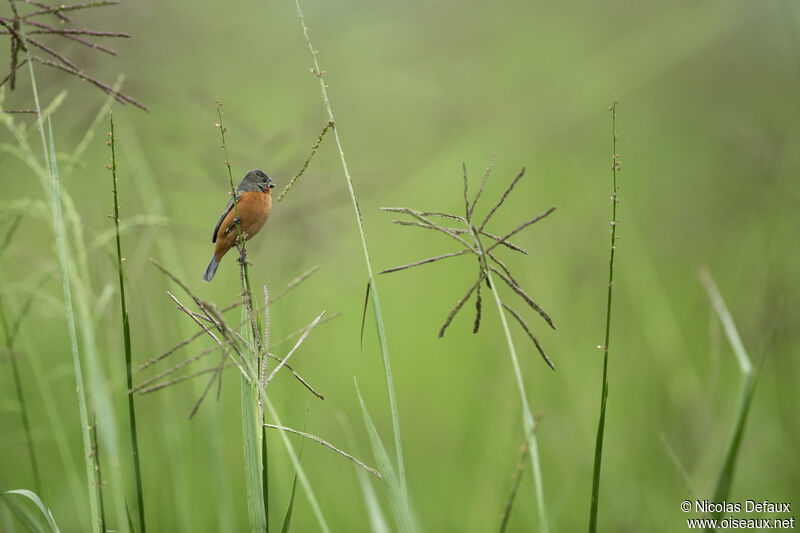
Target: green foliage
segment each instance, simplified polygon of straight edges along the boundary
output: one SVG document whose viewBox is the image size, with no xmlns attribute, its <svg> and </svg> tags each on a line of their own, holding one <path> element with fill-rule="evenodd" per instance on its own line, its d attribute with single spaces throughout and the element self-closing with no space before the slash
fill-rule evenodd
<svg viewBox="0 0 800 533">
<path fill-rule="evenodd" d="M 616 110 L 618 101 L 614 100 L 609 108 L 611 115 L 612 158 L 612 191 L 611 195 L 612 213 L 610 224 L 610 245 L 605 324 L 605 332 L 604 343 L 601 347 L 603 351 L 603 363 L 600 404 L 600 412 L 595 444 L 589 526 L 590 533 L 594 533 L 597 529 L 600 481 L 608 392 L 608 366 L 612 310 L 612 299 L 614 283 L 615 257 L 617 238 L 617 206 L 619 202 L 617 197 L 619 189 L 617 182 L 617 174 L 621 167 L 617 147 L 618 136 L 616 126 Z"/>
<path fill-rule="evenodd" d="M 739 452 L 758 376 L 754 371 L 752 363 L 741 339 L 732 317 L 712 277 L 707 271 L 703 270 L 700 275 L 703 284 L 713 308 L 722 323 L 725 333 L 737 359 L 742 375 L 738 406 L 734 425 L 715 486 L 712 501 L 717 502 L 725 501 L 729 496 Z M 713 513 L 716 519 L 722 519 L 722 511 Z"/>
<path fill-rule="evenodd" d="M 296 472 L 293 480 L 290 500 L 284 518 L 281 530 L 281 533 L 289 533 L 294 506 L 297 484 L 297 474 Z M 305 438 L 301 443 L 300 449 L 298 453 L 298 462 L 302 457 L 303 447 L 305 443 Z M 306 413 L 306 420 L 303 431 L 305 432 L 307 425 L 308 413 Z M 263 431 L 267 431 L 265 427 Z M 263 440 L 266 440 L 265 436 Z"/>
<path fill-rule="evenodd" d="M 356 390 L 361 408 L 362 414 L 368 433 L 371 448 L 386 485 L 387 494 L 398 531 L 402 533 L 410 533 L 417 530 L 410 509 L 407 495 L 402 486 L 377 429 L 370 416 L 360 392 L 356 383 Z"/>
<path fill-rule="evenodd" d="M 12 510 L 31 531 L 35 533 L 41 530 L 36 521 L 28 512 L 28 511 L 17 504 L 10 496 L 17 495 L 26 498 L 35 504 L 45 521 L 47 526 L 46 530 L 52 533 L 59 533 L 60 531 L 53 515 L 49 508 L 44 504 L 39 496 L 32 491 L 23 489 L 4 491 L 2 494 L 3 498 Z"/>
<path fill-rule="evenodd" d="M 117 176 L 116 151 L 116 140 L 114 130 L 113 114 L 109 111 L 109 144 L 111 151 L 112 192 L 114 200 L 114 212 L 113 217 L 116 241 L 117 265 L 122 323 L 122 331 L 126 377 L 126 391 L 131 390 L 133 386 L 131 336 L 129 319 L 125 297 L 125 289 L 123 271 L 123 260 L 120 235 L 119 196 L 119 188 Z M 144 508 L 143 487 L 138 442 L 134 396 L 126 392 L 128 407 L 128 416 L 131 444 L 132 458 L 136 488 L 136 497 L 139 529 L 140 533 L 146 533 L 146 526 Z M 125 509 L 130 524 L 130 513 L 126 502 Z M 135 530 L 131 527 L 131 531 Z"/>
</svg>

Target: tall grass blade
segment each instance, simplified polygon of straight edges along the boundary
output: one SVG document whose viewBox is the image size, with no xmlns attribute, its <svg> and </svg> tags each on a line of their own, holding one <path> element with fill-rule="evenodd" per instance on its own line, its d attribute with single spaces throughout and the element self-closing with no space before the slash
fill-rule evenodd
<svg viewBox="0 0 800 533">
<path fill-rule="evenodd" d="M 523 427 L 530 457 L 535 488 L 539 531 L 543 533 L 548 532 L 548 525 L 543 493 L 543 485 L 541 469 L 538 451 L 538 444 L 536 436 L 536 425 L 528 402 L 518 358 L 504 310 L 503 304 L 498 294 L 497 287 L 490 270 L 486 270 L 486 274 L 502 323 L 515 375 L 523 409 Z"/>
<path fill-rule="evenodd" d="M 741 384 L 739 404 L 733 431 L 729 442 L 727 448 L 724 461 L 716 483 L 713 495 L 713 501 L 722 501 L 726 499 L 730 491 L 739 450 L 741 443 L 756 383 L 757 380 L 751 375 L 747 375 Z M 716 514 L 717 517 L 721 516 L 721 512 Z"/>
<path fill-rule="evenodd" d="M 520 452 L 520 457 L 517 463 L 516 470 L 513 479 L 511 490 L 501 518 L 501 524 L 499 529 L 499 533 L 505 533 L 515 501 L 517 493 L 520 487 L 524 466 L 525 460 L 528 455 L 528 446 L 526 441 L 522 446 Z"/>
<path fill-rule="evenodd" d="M 78 345 L 76 324 L 73 309 L 69 278 L 67 267 L 67 247 L 64 234 L 64 226 L 60 195 L 60 185 L 57 167 L 55 163 L 55 149 L 51 129 L 50 142 L 50 153 L 48 157 L 48 165 L 52 157 L 53 164 L 50 169 L 52 180 L 52 191 L 51 198 L 52 202 L 53 222 L 62 287 L 72 355 L 73 371 L 76 383 L 83 445 L 87 487 L 90 504 L 92 531 L 100 532 L 99 504 L 93 487 L 94 471 L 91 457 L 92 446 L 88 413 L 85 390 Z"/>
<path fill-rule="evenodd" d="M 268 530 L 267 516 L 268 512 L 268 503 L 265 493 L 267 477 L 265 466 L 266 456 L 261 455 L 267 451 L 261 440 L 264 433 L 260 423 L 264 416 L 259 406 L 258 378 L 251 382 L 243 375 L 241 379 L 241 399 L 242 421 L 248 515 L 251 531 L 260 533 Z M 244 259 L 244 240 L 240 224 L 236 224 L 238 242 L 242 246 L 241 275 L 243 287 L 241 313 L 243 325 L 242 336 L 247 339 L 252 352 L 251 363 L 257 366 L 261 362 L 258 337 L 261 337 L 252 314 L 252 296 L 247 263 Z M 229 156 L 225 135 L 226 129 L 223 124 L 221 99 L 217 98 L 215 103 L 219 121 L 215 126 L 220 130 L 220 142 L 225 158 L 224 164 L 227 167 L 235 216 L 239 216 L 236 191 L 232 175 L 232 163 Z"/>
<path fill-rule="evenodd" d="M 124 347 L 127 391 L 132 388 L 132 354 L 130 328 L 128 313 L 126 304 L 124 280 L 122 263 L 123 259 L 121 249 L 119 208 L 118 198 L 119 194 L 117 171 L 115 143 L 116 139 L 114 127 L 113 113 L 109 111 L 111 160 L 112 188 L 114 203 L 114 220 L 116 240 L 117 262 Z M 137 507 L 140 533 L 145 533 L 146 529 L 144 509 L 142 479 L 138 443 L 134 398 L 134 394 L 126 394 L 128 405 L 129 425 L 134 472 L 136 485 Z M 130 511 L 126 502 L 126 512 Z"/>
<path fill-rule="evenodd" d="M 589 527 L 589 532 L 594 533 L 597 529 L 597 521 L 599 502 L 599 492 L 606 410 L 608 391 L 608 381 L 607 377 L 613 285 L 615 247 L 616 241 L 616 210 L 618 202 L 617 195 L 618 190 L 617 183 L 617 172 L 621 169 L 617 153 L 616 112 L 617 101 L 615 99 L 609 109 L 612 115 L 612 180 L 613 185 L 611 198 L 612 204 L 612 213 L 610 246 L 609 275 L 607 290 L 605 340 L 602 348 L 604 352 L 601 394 L 600 413 L 596 438 L 594 460 Z"/>
<path fill-rule="evenodd" d="M 289 505 L 286 512 L 283 523 L 281 531 L 283 533 L 288 533 L 290 529 L 291 521 L 293 510 L 296 491 L 297 485 L 297 474 L 295 474 L 293 481 L 292 488 Z M 301 443 L 300 451 L 298 455 L 298 459 L 300 459 L 302 454 L 302 448 L 303 444 Z"/>
<path fill-rule="evenodd" d="M 35 504 L 45 519 L 48 527 L 48 530 L 53 533 L 61 533 L 56 523 L 53 515 L 49 508 L 44 504 L 37 494 L 29 490 L 19 489 L 6 491 L 2 494 L 3 496 L 18 495 L 28 499 Z"/>
<path fill-rule="evenodd" d="M 262 481 L 261 449 L 258 413 L 256 401 L 253 395 L 253 385 L 242 375 L 241 380 L 241 406 L 247 499 L 248 516 L 250 523 L 250 531 L 254 533 L 267 532 L 267 527 Z M 250 331 L 249 323 L 245 328 Z"/>
<path fill-rule="evenodd" d="M 136 530 L 134 525 L 132 516 L 130 512 L 130 509 L 127 503 L 127 499 L 126 498 L 125 504 L 126 516 L 127 522 L 129 529 L 132 533 L 136 533 Z"/>
<path fill-rule="evenodd" d="M 294 505 L 298 477 L 296 471 L 293 481 L 289 504 L 284 519 L 281 531 L 283 533 L 289 533 Z M 305 439 L 303 439 L 298 454 L 298 462 L 302 457 L 302 455 Z M 308 408 L 306 411 L 306 420 L 304 424 L 303 432 L 305 432 L 307 428 L 308 412 Z M 266 431 L 266 426 L 263 430 Z"/>
<path fill-rule="evenodd" d="M 335 124 L 335 120 L 322 70 L 319 65 L 317 52 L 311 43 L 300 5 L 299 0 L 295 0 L 297 11 L 304 37 L 312 57 L 315 74 L 319 80 L 322 101 L 330 122 L 334 124 L 333 131 L 341 162 L 346 183 L 353 207 L 362 247 L 373 306 L 373 310 L 378 336 L 387 385 L 393 428 L 398 477 L 398 481 L 405 500 L 406 486 L 406 480 L 398 410 L 391 369 L 388 346 L 375 277 L 374 277 L 365 234 L 362 217 L 339 135 L 339 129 Z"/>
<path fill-rule="evenodd" d="M 266 435 L 266 428 L 262 427 L 261 442 L 262 475 L 263 505 L 264 509 L 265 521 L 267 527 L 267 531 L 269 531 L 269 505 L 268 460 L 268 453 Z"/>
<path fill-rule="evenodd" d="M 321 530 L 325 533 L 330 533 L 330 530 L 325 519 L 307 476 L 289 439 L 286 431 L 279 429 L 279 433 L 283 441 L 290 459 L 292 462 L 300 482 L 303 487 Z M 265 415 L 268 411 L 270 416 L 274 421 L 276 426 L 282 426 L 280 420 L 268 396 L 264 395 Z"/>
<path fill-rule="evenodd" d="M 20 522 L 24 525 L 26 529 L 32 533 L 40 533 L 45 530 L 41 519 L 38 515 L 34 516 L 34 512 L 15 499 L 7 497 L 4 493 L 0 493 L 0 500 L 4 501 L 11 514 Z M 6 519 L 6 526 L 13 526 L 13 520 Z M 16 531 L 16 528 L 8 528 L 12 531 Z"/>
<path fill-rule="evenodd" d="M 9 354 L 17 398 L 19 404 L 21 420 L 25 436 L 26 444 L 33 474 L 35 490 L 41 490 L 41 479 L 34 444 L 30 427 L 29 417 L 17 361 L 17 354 L 14 350 L 14 342 L 20 323 L 29 309 L 32 302 L 33 293 L 29 298 L 20 311 L 17 318 L 11 323 L 2 295 L 0 293 L 0 324 L 4 330 L 6 350 Z M 0 256 L 6 250 L 22 220 L 23 214 L 19 213 L 11 222 L 0 246 Z"/>
<path fill-rule="evenodd" d="M 85 503 L 85 495 L 83 491 L 83 475 L 75 459 L 75 455 L 71 449 L 69 436 L 71 432 L 66 429 L 66 425 L 58 408 L 52 385 L 45 377 L 47 373 L 37 346 L 33 344 L 28 336 L 23 336 L 20 340 L 31 367 L 49 424 L 48 429 L 55 443 L 57 451 L 54 455 L 66 477 L 67 484 L 65 488 L 69 493 L 70 501 L 73 511 L 73 520 L 80 521 L 81 531 L 89 531 L 89 507 L 82 507 Z M 59 470 L 51 470 L 50 474 L 55 474 Z"/>
<path fill-rule="evenodd" d="M 104 483 L 102 477 L 101 461 L 97 435 L 97 425 L 96 420 L 93 420 L 92 429 L 93 458 L 95 475 L 94 480 L 95 489 L 98 497 L 100 516 L 100 531 L 107 532 L 105 510 L 103 496 L 103 487 Z"/>
<path fill-rule="evenodd" d="M 717 502 L 725 500 L 728 496 L 733 479 L 737 459 L 757 380 L 751 360 L 744 347 L 732 317 L 712 277 L 706 270 L 702 270 L 699 275 L 710 301 L 722 324 L 724 330 L 737 358 L 743 378 L 740 388 L 739 403 L 733 430 L 725 454 L 725 458 L 716 482 L 713 494 L 713 501 Z M 714 518 L 720 519 L 722 511 L 713 513 Z"/>
<path fill-rule="evenodd" d="M 402 489 L 397 475 L 378 432 L 373 422 L 361 395 L 356 381 L 356 390 L 361 407 L 364 420 L 368 433 L 371 448 L 379 469 L 385 482 L 389 501 L 398 531 L 402 533 L 416 532 L 415 524 L 411 515 L 406 493 Z"/>
<path fill-rule="evenodd" d="M 519 362 L 506 316 L 505 307 L 500 297 L 497 286 L 492 276 L 493 269 L 487 268 L 487 253 L 478 237 L 478 231 L 475 227 L 471 226 L 472 235 L 478 249 L 483 271 L 494 298 L 503 328 L 514 371 L 522 407 L 523 423 L 523 428 L 530 457 L 535 488 L 539 531 L 544 533 L 548 531 L 546 508 L 544 501 L 542 476 L 538 450 L 538 444 L 536 436 L 536 424 L 529 405 Z"/>
<path fill-rule="evenodd" d="M 109 479 L 116 517 L 122 518 L 125 514 L 125 506 L 123 492 L 123 484 L 118 460 L 119 442 L 116 414 L 109 390 L 109 380 L 103 371 L 96 342 L 95 319 L 92 312 L 89 282 L 81 276 L 82 271 L 75 266 L 74 258 L 64 238 L 66 265 L 65 270 L 72 268 L 76 273 L 75 280 L 75 307 L 81 327 L 81 335 L 88 369 L 94 408 L 97 414 L 101 434 L 107 450 Z M 51 154 L 52 173 L 58 182 L 58 169 L 51 121 L 48 120 Z"/>
<path fill-rule="evenodd" d="M 390 533 L 391 529 L 381 507 L 376 493 L 366 473 L 360 468 L 355 468 L 365 505 L 368 513 L 370 525 L 370 531 L 373 533 Z M 346 435 L 348 446 L 353 449 L 354 453 L 357 453 L 354 434 L 351 427 L 347 419 L 342 413 L 338 414 L 340 424 Z"/>
<path fill-rule="evenodd" d="M 13 351 L 11 343 L 7 343 L 7 347 L 11 363 L 13 378 L 15 385 L 22 423 L 25 435 L 26 445 L 31 464 L 34 481 L 35 490 L 41 490 L 41 479 L 33 440 L 30 427 L 27 406 L 24 395 L 17 360 L 17 352 Z M 3 312 L 3 304 L 0 300 L 0 313 Z"/>
</svg>

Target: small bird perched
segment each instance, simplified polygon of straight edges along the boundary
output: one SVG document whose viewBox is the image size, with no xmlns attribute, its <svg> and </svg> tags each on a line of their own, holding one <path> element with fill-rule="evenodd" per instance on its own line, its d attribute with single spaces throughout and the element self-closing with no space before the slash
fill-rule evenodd
<svg viewBox="0 0 800 533">
<path fill-rule="evenodd" d="M 270 214 L 272 202 L 270 191 L 275 185 L 273 180 L 260 170 L 256 169 L 248 172 L 244 177 L 236 190 L 236 208 L 234 208 L 234 198 L 230 200 L 225 210 L 220 217 L 213 231 L 212 243 L 216 243 L 215 250 L 203 276 L 204 281 L 209 282 L 213 279 L 221 259 L 237 241 L 238 235 L 237 224 L 246 240 L 252 238 L 264 225 Z"/>
</svg>

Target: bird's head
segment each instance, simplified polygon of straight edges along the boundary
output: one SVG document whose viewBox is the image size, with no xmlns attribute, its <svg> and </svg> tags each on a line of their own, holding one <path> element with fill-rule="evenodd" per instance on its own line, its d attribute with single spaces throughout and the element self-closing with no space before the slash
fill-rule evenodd
<svg viewBox="0 0 800 533">
<path fill-rule="evenodd" d="M 254 169 L 247 173 L 241 182 L 237 190 L 243 192 L 254 191 L 269 192 L 269 190 L 275 186 L 273 179 L 267 176 L 264 172 L 259 169 Z"/>
</svg>

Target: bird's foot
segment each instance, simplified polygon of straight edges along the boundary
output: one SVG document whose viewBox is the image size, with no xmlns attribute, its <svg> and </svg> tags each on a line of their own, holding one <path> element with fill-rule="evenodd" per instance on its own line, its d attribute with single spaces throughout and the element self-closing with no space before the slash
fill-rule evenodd
<svg viewBox="0 0 800 533">
<path fill-rule="evenodd" d="M 231 232 L 234 228 L 235 227 L 239 225 L 241 221 L 241 217 L 240 216 L 236 216 L 233 220 L 229 227 L 224 231 L 226 235 Z"/>
<path fill-rule="evenodd" d="M 241 264 L 253 265 L 249 262 L 247 260 L 246 248 L 244 245 L 236 244 L 236 247 L 239 252 L 239 256 L 238 261 Z"/>
</svg>

